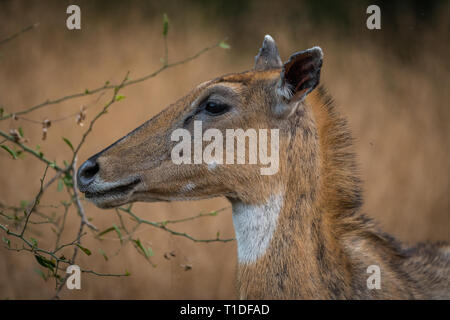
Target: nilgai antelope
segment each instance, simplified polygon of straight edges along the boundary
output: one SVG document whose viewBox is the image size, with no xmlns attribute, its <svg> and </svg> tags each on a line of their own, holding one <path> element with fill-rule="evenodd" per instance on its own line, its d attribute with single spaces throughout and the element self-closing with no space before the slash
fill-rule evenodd
<svg viewBox="0 0 450 320">
<path fill-rule="evenodd" d="M 295 53 L 283 65 L 274 40 L 267 35 L 255 60 L 254 68 L 247 72 L 226 75 L 201 84 L 188 94 L 136 129 L 107 148 L 88 159 L 78 170 L 78 189 L 99 208 L 109 208 L 137 201 L 147 202 L 201 199 L 224 196 L 231 202 L 238 257 L 237 286 L 239 298 L 247 299 L 450 299 L 450 244 L 423 244 L 407 249 L 378 229 L 361 211 L 362 201 L 361 182 L 357 174 L 355 156 L 352 150 L 352 139 L 345 121 L 338 113 L 331 99 L 319 82 L 323 56 L 322 50 L 318 47 Z M 279 129 L 279 140 L 269 144 L 278 143 L 279 167 L 275 174 L 263 175 L 260 171 L 262 164 L 199 163 L 189 164 L 175 164 L 170 156 L 176 143 L 171 137 L 175 129 L 184 128 L 193 135 L 196 120 L 201 122 L 202 130 L 215 129 L 224 134 L 227 129 Z M 379 286 L 374 288 L 368 281 L 372 267 L 379 271 Z"/>
</svg>

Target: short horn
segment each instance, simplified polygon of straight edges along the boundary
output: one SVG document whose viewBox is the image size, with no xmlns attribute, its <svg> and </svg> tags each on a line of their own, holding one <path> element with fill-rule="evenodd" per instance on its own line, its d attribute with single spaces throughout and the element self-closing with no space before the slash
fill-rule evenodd
<svg viewBox="0 0 450 320">
<path fill-rule="evenodd" d="M 257 56 L 255 56 L 255 62 L 254 69 L 258 71 L 268 70 L 266 69 L 281 68 L 282 66 L 282 62 L 279 55 L 278 49 L 274 40 L 270 35 L 266 35 Z"/>
</svg>

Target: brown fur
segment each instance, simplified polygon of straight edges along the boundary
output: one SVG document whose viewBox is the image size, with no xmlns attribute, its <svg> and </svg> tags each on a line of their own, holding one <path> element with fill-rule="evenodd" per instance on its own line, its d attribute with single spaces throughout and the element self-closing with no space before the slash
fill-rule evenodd
<svg viewBox="0 0 450 320">
<path fill-rule="evenodd" d="M 450 298 L 450 245 L 425 245 L 404 249 L 389 236 L 377 230 L 372 221 L 359 212 L 362 202 L 360 183 L 356 169 L 355 157 L 352 151 L 352 140 L 344 120 L 338 115 L 332 102 L 322 87 L 318 87 L 307 100 L 304 108 L 297 111 L 293 124 L 300 133 L 296 138 L 300 140 L 291 144 L 298 146 L 287 156 L 303 163 L 310 176 L 306 177 L 300 166 L 291 166 L 290 193 L 286 196 L 289 207 L 284 207 L 279 222 L 280 230 L 272 241 L 269 252 L 254 265 L 239 266 L 238 287 L 242 298 L 254 299 L 269 298 L 346 299 L 421 299 Z M 379 265 L 381 270 L 381 290 L 368 290 L 366 283 L 369 274 L 365 272 L 369 265 Z"/>
</svg>

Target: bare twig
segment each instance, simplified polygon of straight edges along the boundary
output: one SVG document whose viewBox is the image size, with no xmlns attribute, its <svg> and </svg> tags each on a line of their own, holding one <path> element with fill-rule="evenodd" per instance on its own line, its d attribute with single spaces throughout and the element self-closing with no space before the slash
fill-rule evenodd
<svg viewBox="0 0 450 320">
<path fill-rule="evenodd" d="M 35 24 L 29 26 L 14 34 L 2 40 L 0 40 L 0 45 L 2 45 L 14 39 L 22 34 L 35 28 L 39 26 L 39 23 L 35 23 Z"/>
<path fill-rule="evenodd" d="M 56 99 L 52 100 L 48 100 L 24 110 L 14 113 L 7 114 L 2 117 L 0 117 L 0 121 L 16 116 L 23 115 L 44 107 L 60 103 L 67 100 L 86 96 L 94 94 L 106 90 L 115 88 L 119 85 L 104 84 L 106 85 L 90 90 L 86 90 L 82 92 L 69 95 Z M 213 49 L 219 47 L 222 42 L 222 40 L 214 45 L 204 48 L 195 54 L 189 57 L 179 61 L 170 64 L 164 65 L 154 72 L 140 78 L 133 80 L 129 81 L 122 86 L 124 87 L 138 83 L 154 77 L 161 73 L 163 71 L 170 68 L 184 64 L 193 60 Z"/>
<path fill-rule="evenodd" d="M 166 220 L 161 222 L 157 222 L 161 225 L 164 226 L 168 224 L 172 224 L 190 221 L 198 218 L 212 216 L 216 216 L 219 214 L 218 213 L 222 212 L 228 208 L 223 208 L 221 209 L 206 213 L 200 213 L 196 215 L 190 217 L 174 220 Z"/>
<path fill-rule="evenodd" d="M 20 234 L 21 238 L 23 236 L 26 230 L 29 219 L 36 207 L 39 203 L 41 197 L 43 193 L 43 183 L 47 173 L 48 167 L 48 165 L 45 169 L 44 174 L 40 181 L 40 189 L 32 204 L 31 208 L 27 214 L 26 217 L 22 230 Z"/>
<path fill-rule="evenodd" d="M 41 154 L 18 141 L 11 136 L 0 130 L 0 136 L 2 136 L 20 147 L 26 152 L 31 154 L 35 157 L 41 161 L 42 161 L 57 171 L 66 171 L 60 167 L 53 161 L 51 161 L 46 158 Z"/>
<path fill-rule="evenodd" d="M 145 224 L 161 229 L 170 233 L 173 235 L 184 237 L 194 242 L 201 242 L 205 243 L 216 242 L 228 242 L 236 240 L 233 238 L 221 239 L 223 238 L 218 237 L 211 239 L 199 239 L 195 238 L 184 232 L 178 232 L 174 230 L 167 228 L 166 224 L 158 222 L 154 222 L 143 219 L 139 217 L 130 210 L 122 207 L 118 209 L 125 212 L 129 215 L 139 224 Z M 198 216 L 187 218 L 191 220 L 200 217 L 200 215 L 196 215 Z M 201 216 L 206 216 L 205 214 Z"/>
<path fill-rule="evenodd" d="M 95 123 L 102 115 L 106 114 L 108 109 L 111 105 L 117 101 L 117 97 L 120 90 L 125 86 L 127 79 L 128 81 L 129 70 L 126 74 L 126 75 L 122 81 L 118 86 L 114 88 L 114 93 L 111 99 L 98 114 L 94 117 L 85 133 L 84 133 L 80 142 L 76 148 L 75 148 L 73 157 L 72 162 L 74 161 L 80 149 L 84 143 L 87 137 L 90 133 L 92 130 Z M 74 175 L 75 173 L 77 171 L 74 171 Z"/>
<path fill-rule="evenodd" d="M 80 110 L 75 113 L 69 114 L 69 115 L 58 118 L 52 119 L 48 119 L 46 120 L 53 124 L 62 121 L 64 121 L 77 116 L 80 114 Z M 36 120 L 23 117 L 24 116 L 19 116 L 16 114 L 14 115 L 16 120 L 21 120 L 25 121 L 41 126 L 43 125 L 43 121 Z M 106 92 L 102 92 L 97 98 L 95 101 L 85 106 L 83 104 L 83 111 L 85 111 L 89 109 L 95 105 L 105 93 Z"/>
</svg>

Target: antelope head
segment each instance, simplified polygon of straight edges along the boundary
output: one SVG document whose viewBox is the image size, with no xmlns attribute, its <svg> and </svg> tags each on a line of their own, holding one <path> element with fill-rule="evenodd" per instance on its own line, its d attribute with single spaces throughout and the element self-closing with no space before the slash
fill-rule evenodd
<svg viewBox="0 0 450 320">
<path fill-rule="evenodd" d="M 222 196 L 251 203 L 259 203 L 270 196 L 275 188 L 282 188 L 290 166 L 287 154 L 291 147 L 292 129 L 296 124 L 293 115 L 305 109 L 305 97 L 318 85 L 322 60 L 322 50 L 317 47 L 293 54 L 286 63 L 282 64 L 275 41 L 267 34 L 255 60 L 254 68 L 247 72 L 226 75 L 201 84 L 185 96 L 110 146 L 89 158 L 80 167 L 77 174 L 78 189 L 98 207 L 108 208 L 138 201 L 148 202 L 199 199 Z M 268 163 L 235 164 L 224 160 L 217 162 L 196 161 L 196 147 L 179 149 L 180 129 L 189 134 L 188 138 L 203 150 L 213 139 L 210 133 L 217 133 L 215 143 L 219 136 L 226 137 L 228 129 L 256 130 L 279 130 L 279 141 L 274 141 L 274 134 L 268 142 L 267 150 L 280 153 L 279 164 L 272 174 L 261 174 Z M 217 144 L 216 154 L 226 155 L 226 142 Z M 181 159 L 195 159 L 190 163 L 174 161 L 174 154 Z M 247 144 L 245 148 L 249 156 L 257 151 Z M 205 135 L 198 139 L 196 130 Z"/>
</svg>

